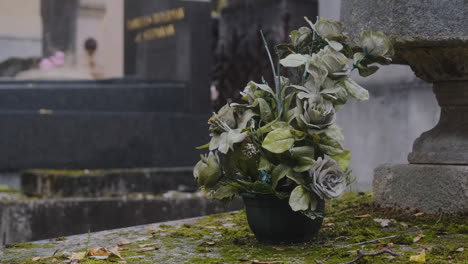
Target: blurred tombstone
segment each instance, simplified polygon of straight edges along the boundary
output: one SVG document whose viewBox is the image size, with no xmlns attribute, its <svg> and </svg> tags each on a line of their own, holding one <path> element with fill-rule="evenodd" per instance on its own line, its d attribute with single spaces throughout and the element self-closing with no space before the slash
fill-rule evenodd
<svg viewBox="0 0 468 264">
<path fill-rule="evenodd" d="M 65 1 L 61 0 L 41 0 L 41 12 L 43 27 L 43 56 L 47 57 L 52 55 L 57 51 L 62 51 L 66 53 L 73 53 L 75 50 L 75 42 L 77 27 L 77 20 L 79 4 L 79 0 L 69 0 Z"/>
<path fill-rule="evenodd" d="M 229 0 L 227 5 L 222 11 L 219 20 L 219 39 L 215 56 L 215 64 L 214 80 L 220 96 L 214 106 L 218 108 L 230 101 L 236 101 L 240 99 L 240 92 L 251 79 L 260 83 L 262 76 L 271 84 L 272 80 L 271 67 L 260 36 L 260 30 L 262 30 L 271 47 L 271 51 L 274 55 L 273 45 L 288 41 L 290 31 L 306 25 L 304 18 L 305 15 L 314 22 L 318 11 L 318 0 L 258 0 L 254 1 L 244 0 Z"/>
<path fill-rule="evenodd" d="M 125 0 L 125 75 L 140 78 L 164 81 L 177 81 L 187 83 L 187 111 L 199 113 L 208 112 L 211 108 L 209 97 L 211 62 L 211 38 L 212 32 L 211 5 L 210 1 L 195 1 L 161 0 L 150 1 L 144 0 Z"/>
</svg>

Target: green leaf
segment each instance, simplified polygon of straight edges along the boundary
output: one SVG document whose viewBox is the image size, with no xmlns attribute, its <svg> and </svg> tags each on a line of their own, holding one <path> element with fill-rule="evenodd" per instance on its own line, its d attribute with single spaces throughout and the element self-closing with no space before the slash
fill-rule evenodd
<svg viewBox="0 0 468 264">
<path fill-rule="evenodd" d="M 285 58 L 281 60 L 280 59 L 280 64 L 285 67 L 298 67 L 304 65 L 307 61 L 311 59 L 312 58 L 308 55 L 296 54 L 290 54 Z"/>
<path fill-rule="evenodd" d="M 326 154 L 330 156 L 338 155 L 339 154 L 343 152 L 343 148 L 342 143 L 343 137 L 340 129 L 336 126 L 337 127 L 332 127 L 324 133 L 320 134 L 320 140 L 318 144 L 319 148 Z"/>
<path fill-rule="evenodd" d="M 273 169 L 272 174 L 272 187 L 274 190 L 277 186 L 278 182 L 288 174 L 291 172 L 291 168 L 288 166 L 284 164 L 280 164 Z"/>
<path fill-rule="evenodd" d="M 260 156 L 258 168 L 258 170 L 261 170 L 270 171 L 273 166 L 274 165 L 270 163 L 265 157 L 261 156 Z"/>
<path fill-rule="evenodd" d="M 205 144 L 201 146 L 196 147 L 196 149 L 200 150 L 201 149 L 209 148 L 210 144 L 211 143 L 206 143 L 208 144 Z"/>
<path fill-rule="evenodd" d="M 290 179 L 296 183 L 296 184 L 301 185 L 305 185 L 306 183 L 304 179 L 303 174 L 296 172 L 292 172 L 292 171 L 285 176 Z"/>
<path fill-rule="evenodd" d="M 274 118 L 274 116 L 270 107 L 266 101 L 262 98 L 257 98 L 258 104 L 259 102 L 260 115 L 262 120 L 267 123 L 273 120 Z"/>
<path fill-rule="evenodd" d="M 289 200 L 289 204 L 293 211 L 304 211 L 309 209 L 311 204 L 311 197 L 310 192 L 308 192 L 302 185 L 298 185 L 292 192 Z"/>
<path fill-rule="evenodd" d="M 337 161 L 338 165 L 345 171 L 349 168 L 350 165 L 351 153 L 349 150 L 345 150 L 341 153 L 330 157 L 333 159 L 336 161 Z"/>
<path fill-rule="evenodd" d="M 351 78 L 347 78 L 349 79 L 345 80 L 345 87 L 347 91 L 350 95 L 358 100 L 368 100 L 369 98 L 369 94 L 367 90 L 362 87 L 353 80 Z"/>
<path fill-rule="evenodd" d="M 268 85 L 264 84 L 259 84 L 252 81 L 248 83 L 250 84 L 248 85 L 256 87 L 271 94 L 271 95 L 275 96 L 275 93 L 273 91 Z"/>
<path fill-rule="evenodd" d="M 310 146 L 304 146 L 300 147 L 297 147 L 290 149 L 291 155 L 296 161 L 296 166 L 292 169 L 296 172 L 304 172 L 308 170 L 313 166 L 315 162 L 314 158 L 315 152 L 314 148 Z"/>
<path fill-rule="evenodd" d="M 370 66 L 366 67 L 361 65 L 358 65 L 358 71 L 361 77 L 367 77 L 375 73 L 375 72 L 379 70 L 379 67 L 374 65 L 375 66 Z"/>
<path fill-rule="evenodd" d="M 232 199 L 236 194 L 236 189 L 232 186 L 226 185 L 224 185 L 220 187 L 215 191 L 211 193 L 211 196 L 213 199 L 220 200 Z"/>
<path fill-rule="evenodd" d="M 273 130 L 281 128 L 290 128 L 290 126 L 287 122 L 279 121 L 278 122 L 274 122 L 271 126 Z"/>
<path fill-rule="evenodd" d="M 343 49 L 343 45 L 340 43 L 336 41 L 328 41 L 327 39 L 327 42 L 334 50 L 339 51 Z"/>
<path fill-rule="evenodd" d="M 290 149 L 294 144 L 295 140 L 294 141 L 294 136 L 291 132 L 289 128 L 279 128 L 277 129 L 272 131 L 267 135 L 262 144 L 262 147 L 269 151 L 273 153 L 279 154 L 284 152 Z"/>
</svg>

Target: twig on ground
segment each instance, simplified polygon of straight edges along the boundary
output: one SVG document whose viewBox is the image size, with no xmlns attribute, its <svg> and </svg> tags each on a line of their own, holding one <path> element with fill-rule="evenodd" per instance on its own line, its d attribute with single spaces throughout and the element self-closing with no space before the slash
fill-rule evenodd
<svg viewBox="0 0 468 264">
<path fill-rule="evenodd" d="M 384 254 L 389 254 L 393 256 L 397 256 L 401 257 L 403 255 L 398 253 L 397 253 L 387 248 L 385 248 L 379 251 L 368 253 L 362 252 L 361 250 L 357 250 L 357 257 L 354 259 L 350 261 L 343 263 L 344 264 L 351 264 L 356 262 L 362 258 L 364 257 L 371 256 L 373 257 L 376 256 Z"/>
<path fill-rule="evenodd" d="M 354 246 L 367 244 L 377 242 L 380 240 L 384 239 L 388 239 L 393 238 L 399 236 L 397 235 L 393 235 L 391 236 L 383 237 L 371 240 L 358 243 L 350 244 L 338 247 L 341 248 L 345 248 Z"/>
</svg>

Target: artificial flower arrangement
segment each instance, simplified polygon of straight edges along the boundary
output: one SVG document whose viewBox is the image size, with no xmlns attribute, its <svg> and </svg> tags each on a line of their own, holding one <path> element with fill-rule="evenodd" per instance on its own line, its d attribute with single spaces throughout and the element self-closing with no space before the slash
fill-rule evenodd
<svg viewBox="0 0 468 264">
<path fill-rule="evenodd" d="M 228 200 L 239 194 L 273 195 L 280 199 L 287 199 L 291 209 L 313 219 L 321 215 L 315 210 L 319 201 L 337 198 L 343 193 L 350 182 L 350 152 L 343 148 L 343 133 L 336 122 L 336 114 L 346 103 L 350 96 L 358 100 L 367 100 L 369 96 L 368 91 L 351 79 L 350 73 L 356 69 L 361 76 L 366 77 L 376 72 L 380 65 L 390 64 L 393 51 L 391 41 L 381 32 L 362 31 L 358 45 L 353 44 L 345 32 L 342 23 L 319 18 L 315 24 L 305 18 L 309 25 L 290 32 L 290 43 L 277 45 L 275 51 L 279 61 L 275 63 L 264 38 L 265 45 L 272 66 L 274 83 L 270 84 L 265 81 L 261 83 L 249 82 L 241 94 L 244 104 L 233 103 L 225 105 L 209 119 L 211 142 L 200 148 L 209 148 L 209 155 L 203 155 L 194 168 L 194 176 L 203 189 L 211 198 L 219 200 Z M 283 71 L 286 76 L 280 76 Z"/>
</svg>

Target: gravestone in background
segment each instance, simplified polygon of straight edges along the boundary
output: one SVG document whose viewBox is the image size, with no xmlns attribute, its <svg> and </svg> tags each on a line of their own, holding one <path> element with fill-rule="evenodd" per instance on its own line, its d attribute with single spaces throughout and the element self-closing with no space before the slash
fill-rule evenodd
<svg viewBox="0 0 468 264">
<path fill-rule="evenodd" d="M 211 63 L 211 44 L 212 32 L 211 5 L 210 1 L 195 1 L 161 0 L 154 1 L 140 0 L 125 0 L 125 75 L 152 80 L 177 81 L 187 83 L 187 100 L 186 111 L 204 113 L 211 110 L 209 94 Z"/>
<path fill-rule="evenodd" d="M 65 1 L 61 0 L 41 0 L 41 14 L 43 26 L 43 56 L 47 57 L 53 55 L 57 51 L 62 51 L 66 53 L 74 53 L 75 49 L 75 43 L 77 28 L 77 21 L 79 4 L 79 0 L 69 0 Z"/>
<path fill-rule="evenodd" d="M 116 80 L 88 81 L 32 81 L 0 82 L 0 171 L 16 171 L 32 168 L 73 169 L 84 169 L 194 166 L 200 152 L 194 148 L 208 142 L 207 121 L 211 109 L 209 91 L 210 84 L 211 52 L 211 3 L 202 1 L 185 1 L 163 0 L 155 1 L 129 0 L 124 3 L 126 8 L 125 61 L 127 78 Z M 53 13 L 59 1 L 43 0 L 43 14 Z M 52 36 L 60 35 L 60 27 L 44 23 L 45 30 Z"/>
</svg>

